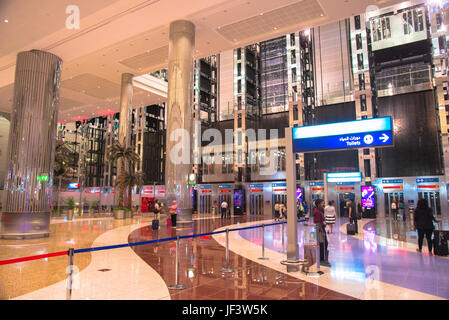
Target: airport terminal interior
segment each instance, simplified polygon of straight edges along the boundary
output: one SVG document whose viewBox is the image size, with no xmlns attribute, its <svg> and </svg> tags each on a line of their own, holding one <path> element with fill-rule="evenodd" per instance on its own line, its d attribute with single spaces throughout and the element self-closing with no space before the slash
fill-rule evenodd
<svg viewBox="0 0 449 320">
<path fill-rule="evenodd" d="M 227 0 L 190 1 L 174 0 L 4 0 L 0 1 L 0 135 L 0 300 L 449 300 L 449 0 Z"/>
</svg>

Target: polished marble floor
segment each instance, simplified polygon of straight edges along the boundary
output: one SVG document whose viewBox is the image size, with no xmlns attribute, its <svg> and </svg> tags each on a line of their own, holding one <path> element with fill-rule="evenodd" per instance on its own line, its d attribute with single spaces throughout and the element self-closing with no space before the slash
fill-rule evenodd
<svg viewBox="0 0 449 320">
<path fill-rule="evenodd" d="M 192 299 L 196 300 L 331 299 L 449 299 L 449 259 L 416 252 L 416 232 L 411 231 L 407 221 L 391 221 L 379 216 L 377 220 L 363 219 L 359 224 L 359 234 L 355 236 L 346 236 L 345 219 L 340 219 L 329 239 L 331 268 L 321 267 L 325 274 L 318 278 L 310 278 L 300 272 L 288 273 L 280 262 L 286 258 L 282 250 L 281 225 L 265 228 L 265 255 L 269 260 L 259 260 L 261 253 L 262 231 L 258 228 L 230 233 L 230 247 L 229 266 L 235 272 L 223 274 L 222 269 L 226 265 L 225 254 L 225 234 L 220 234 L 180 240 L 180 265 L 178 282 L 186 286 L 185 290 L 169 290 L 168 286 L 176 283 L 175 272 L 176 241 L 171 241 L 74 255 L 77 269 L 77 286 L 73 289 L 72 299 Z M 71 222 L 60 220 L 52 221 L 52 235 L 46 239 L 18 241 L 0 241 L 0 260 L 65 250 L 71 247 L 84 248 L 152 240 L 194 234 L 271 222 L 271 217 L 234 217 L 230 219 L 208 216 L 194 217 L 194 224 L 175 227 L 166 227 L 165 218 L 161 218 L 161 227 L 158 231 L 151 230 L 151 217 L 138 217 L 133 219 L 115 220 L 111 218 L 81 219 Z M 63 256 L 9 265 L 0 266 L 0 299 L 66 299 L 66 279 L 67 257 Z"/>
</svg>

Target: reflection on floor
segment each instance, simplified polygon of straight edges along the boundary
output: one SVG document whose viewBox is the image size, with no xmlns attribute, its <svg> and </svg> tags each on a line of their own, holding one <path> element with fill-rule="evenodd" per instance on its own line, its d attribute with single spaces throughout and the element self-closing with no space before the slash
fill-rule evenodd
<svg viewBox="0 0 449 320">
<path fill-rule="evenodd" d="M 258 260 L 261 254 L 261 229 L 253 229 L 230 233 L 230 268 L 234 269 L 234 273 L 222 273 L 221 269 L 225 266 L 225 234 L 181 240 L 179 283 L 186 285 L 187 289 L 179 291 L 168 290 L 167 286 L 175 283 L 175 263 L 176 245 L 175 241 L 75 255 L 75 263 L 79 270 L 80 285 L 73 293 L 73 299 L 218 299 L 222 300 L 283 299 L 449 299 L 449 259 L 416 253 L 416 233 L 411 232 L 407 221 L 392 221 L 380 217 L 376 220 L 363 219 L 359 224 L 358 236 L 346 236 L 345 219 L 340 219 L 329 239 L 331 268 L 321 267 L 325 274 L 319 278 L 309 278 L 300 272 L 288 273 L 279 262 L 285 258 L 285 254 L 279 252 L 282 246 L 281 226 L 265 227 L 265 254 L 270 260 Z M 222 229 L 270 222 L 272 217 L 235 217 L 231 219 L 204 216 L 196 217 L 193 224 L 168 228 L 163 217 L 158 230 L 152 231 L 150 217 L 123 220 L 105 219 L 90 219 L 71 222 L 58 222 L 52 225 L 52 234 L 49 239 L 18 241 L 0 241 L 0 260 L 77 248 L 135 242 L 209 232 Z M 67 257 L 58 257 L 0 267 L 0 299 L 65 299 L 65 284 Z"/>
<path fill-rule="evenodd" d="M 416 243 L 415 232 L 410 232 L 407 224 L 402 221 L 381 220 L 380 222 L 367 220 L 359 221 L 359 233 L 356 237 L 346 236 L 344 225 L 348 222 L 348 218 L 341 218 L 334 230 L 334 234 L 328 234 L 329 248 L 330 253 L 329 260 L 333 266 L 329 270 L 331 279 L 344 279 L 365 284 L 369 279 L 375 279 L 381 284 L 388 284 L 448 299 L 449 295 L 449 259 L 443 257 L 431 256 L 427 254 L 420 254 L 415 251 L 417 247 Z M 265 244 L 267 248 L 274 250 L 281 250 L 281 231 L 280 226 L 274 226 L 267 230 L 265 237 Z M 243 238 L 253 242 L 261 238 L 260 230 L 239 231 Z M 413 241 L 408 242 L 411 237 Z"/>
</svg>

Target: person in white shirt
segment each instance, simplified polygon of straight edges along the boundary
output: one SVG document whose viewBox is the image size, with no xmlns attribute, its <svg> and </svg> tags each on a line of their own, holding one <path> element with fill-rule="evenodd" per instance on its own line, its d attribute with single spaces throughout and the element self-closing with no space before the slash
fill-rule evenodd
<svg viewBox="0 0 449 320">
<path fill-rule="evenodd" d="M 332 201 L 329 201 L 327 206 L 325 207 L 324 212 L 324 216 L 326 225 L 330 227 L 331 233 L 333 233 L 333 225 L 335 224 L 336 220 L 336 213 L 335 208 L 333 205 Z M 328 228 L 327 233 L 329 233 L 329 229 Z"/>
<path fill-rule="evenodd" d="M 228 203 L 224 200 L 221 204 L 221 218 L 222 218 L 226 217 L 227 213 Z"/>
</svg>

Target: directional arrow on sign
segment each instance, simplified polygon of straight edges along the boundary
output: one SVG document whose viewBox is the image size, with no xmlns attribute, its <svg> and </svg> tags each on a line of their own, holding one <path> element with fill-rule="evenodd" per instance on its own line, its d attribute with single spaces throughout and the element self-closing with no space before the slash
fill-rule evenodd
<svg viewBox="0 0 449 320">
<path fill-rule="evenodd" d="M 378 138 L 384 143 L 389 140 L 389 136 L 384 133 L 381 137 Z"/>
</svg>

